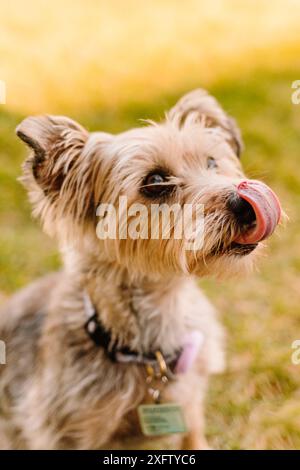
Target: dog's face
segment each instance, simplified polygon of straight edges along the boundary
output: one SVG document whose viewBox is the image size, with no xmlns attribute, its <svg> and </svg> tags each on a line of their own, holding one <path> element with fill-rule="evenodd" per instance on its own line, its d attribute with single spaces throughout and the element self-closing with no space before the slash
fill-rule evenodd
<svg viewBox="0 0 300 470">
<path fill-rule="evenodd" d="M 25 162 L 23 181 L 28 189 L 36 212 L 43 220 L 47 231 L 76 244 L 78 250 L 88 249 L 139 273 L 190 273 L 201 274 L 231 269 L 237 270 L 250 264 L 260 242 L 272 233 L 280 218 L 280 206 L 274 193 L 262 183 L 245 179 L 239 159 L 242 145 L 239 131 L 235 123 L 222 109 L 215 99 L 202 90 L 196 90 L 182 98 L 168 113 L 164 122 L 157 124 L 151 122 L 146 126 L 117 135 L 98 133 L 90 134 L 78 124 L 64 117 L 32 117 L 22 122 L 17 130 L 17 135 L 33 149 L 33 155 Z M 171 212 L 164 218 L 171 206 L 180 212 Z M 109 228 L 102 237 L 104 227 Z"/>
</svg>

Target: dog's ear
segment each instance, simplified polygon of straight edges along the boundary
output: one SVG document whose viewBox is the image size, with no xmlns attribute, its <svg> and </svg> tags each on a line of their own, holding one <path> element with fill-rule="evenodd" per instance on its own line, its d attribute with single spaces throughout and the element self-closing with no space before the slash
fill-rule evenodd
<svg viewBox="0 0 300 470">
<path fill-rule="evenodd" d="M 234 119 L 227 115 L 215 98 L 210 95 L 203 89 L 196 89 L 182 97 L 169 112 L 167 115 L 168 119 L 174 121 L 178 126 L 182 126 L 190 114 L 197 115 L 199 119 L 203 119 L 207 127 L 220 127 L 228 136 L 228 141 L 239 158 L 243 148 L 243 144 L 240 131 Z"/>
<path fill-rule="evenodd" d="M 58 220 L 65 219 L 82 222 L 94 209 L 93 177 L 95 166 L 92 161 L 95 156 L 86 146 L 90 133 L 74 121 L 66 117 L 58 116 L 37 116 L 27 118 L 16 128 L 17 136 L 28 145 L 32 152 L 23 165 L 23 175 L 20 179 L 28 191 L 34 207 L 34 214 L 41 216 L 45 225 L 53 224 L 53 228 L 46 231 L 51 232 L 55 230 L 54 226 Z"/>
<path fill-rule="evenodd" d="M 66 117 L 60 116 L 38 116 L 34 117 L 29 117 L 22 121 L 16 130 L 18 137 L 26 143 L 33 152 L 30 158 L 24 163 L 28 170 L 30 166 L 34 177 L 45 193 L 49 193 L 59 190 L 62 185 L 72 160 L 76 158 L 76 154 L 83 148 L 88 137 L 88 132 L 76 122 Z M 65 155 L 66 151 L 68 155 Z"/>
</svg>

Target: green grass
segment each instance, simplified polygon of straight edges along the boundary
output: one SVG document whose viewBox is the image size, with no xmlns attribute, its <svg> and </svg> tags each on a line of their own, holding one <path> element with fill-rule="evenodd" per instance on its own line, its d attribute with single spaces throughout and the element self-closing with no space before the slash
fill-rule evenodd
<svg viewBox="0 0 300 470">
<path fill-rule="evenodd" d="M 230 113 L 236 117 L 243 131 L 246 147 L 243 159 L 245 170 L 250 177 L 262 178 L 278 192 L 290 220 L 285 230 L 281 229 L 269 243 L 268 255 L 260 263 L 260 270 L 245 278 L 219 282 L 216 289 L 216 280 L 203 280 L 202 285 L 219 309 L 228 334 L 227 348 L 228 368 L 224 376 L 212 378 L 207 401 L 207 427 L 209 440 L 213 446 L 224 449 L 255 448 L 300 448 L 300 368 L 291 364 L 291 342 L 300 337 L 299 297 L 300 287 L 300 173 L 299 168 L 300 150 L 300 106 L 291 105 L 291 84 L 300 74 L 300 69 L 276 72 L 257 70 L 248 75 L 217 83 L 210 89 Z M 55 245 L 43 235 L 37 222 L 32 221 L 25 192 L 16 179 L 20 174 L 20 166 L 26 154 L 24 147 L 14 135 L 14 129 L 22 116 L 8 113 L 3 105 L 0 112 L 0 225 L 0 291 L 7 295 L 36 277 L 58 267 L 59 261 Z M 183 90 L 178 90 L 169 96 L 164 96 L 154 102 L 129 103 L 121 108 L 90 109 L 72 116 L 92 130 L 104 130 L 116 132 L 137 124 L 139 118 L 159 118 L 168 106 L 172 105 Z"/>
</svg>

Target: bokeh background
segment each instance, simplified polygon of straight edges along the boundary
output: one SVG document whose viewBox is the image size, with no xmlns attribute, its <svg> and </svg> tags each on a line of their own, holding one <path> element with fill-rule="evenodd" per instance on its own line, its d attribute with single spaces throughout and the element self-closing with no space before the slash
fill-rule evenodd
<svg viewBox="0 0 300 470">
<path fill-rule="evenodd" d="M 300 78 L 300 2 L 296 0 L 218 0 L 151 0 L 54 0 L 50 1 L 34 0 L 0 0 L 0 80 L 6 81 L 7 103 L 0 105 L 0 300 L 38 276 L 58 267 L 60 263 L 55 244 L 43 235 L 37 222 L 32 220 L 25 192 L 17 181 L 26 150 L 14 135 L 15 126 L 25 115 L 39 113 L 62 113 L 75 118 L 90 129 L 117 132 L 138 124 L 138 118 L 159 119 L 182 93 L 199 86 L 208 88 L 237 119 L 242 129 L 246 146 L 243 160 L 245 169 L 249 176 L 263 179 L 279 193 L 290 220 L 285 229 L 280 229 L 269 243 L 267 255 L 260 263 L 259 270 L 248 277 L 225 281 L 203 280 L 202 285 L 219 309 L 228 333 L 228 368 L 224 376 L 212 378 L 207 401 L 207 435 L 212 446 L 224 449 L 300 449 L 300 367 L 291 364 L 291 342 L 300 337 L 300 107 L 291 103 L 292 82 Z"/>
</svg>

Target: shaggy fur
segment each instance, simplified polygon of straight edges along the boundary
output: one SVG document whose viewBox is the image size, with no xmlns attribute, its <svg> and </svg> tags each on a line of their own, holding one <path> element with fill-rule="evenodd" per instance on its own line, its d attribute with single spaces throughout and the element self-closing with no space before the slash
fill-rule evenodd
<svg viewBox="0 0 300 470">
<path fill-rule="evenodd" d="M 196 90 L 181 99 L 159 124 L 148 122 L 146 126 L 114 136 L 106 133 L 89 133 L 77 123 L 65 117 L 42 116 L 25 119 L 17 129 L 17 134 L 33 151 L 24 165 L 22 181 L 29 193 L 35 215 L 42 220 L 45 231 L 58 240 L 64 260 L 64 270 L 33 283 L 12 297 L 0 314 L 0 338 L 7 343 L 7 365 L 0 368 L 0 444 L 3 448 L 50 449 L 85 449 L 116 448 L 129 439 L 149 440 L 146 446 L 151 447 L 151 440 L 142 436 L 137 419 L 138 404 L 149 402 L 144 367 L 140 365 L 112 363 L 102 348 L 95 346 L 84 330 L 85 317 L 82 294 L 87 291 L 103 323 L 118 343 L 142 353 L 159 350 L 165 355 L 176 351 L 188 331 L 197 330 L 203 334 L 204 341 L 194 366 L 185 374 L 180 374 L 165 387 L 162 401 L 179 403 L 183 407 L 188 427 L 188 434 L 174 436 L 169 444 L 176 448 L 202 449 L 207 447 L 204 436 L 203 401 L 209 375 L 223 369 L 223 334 L 211 305 L 198 288 L 195 281 L 196 276 L 237 272 L 249 268 L 257 251 L 244 256 L 231 247 L 231 243 L 241 228 L 227 206 L 227 200 L 237 184 L 244 178 L 239 159 L 242 146 L 239 132 L 233 120 L 227 116 L 215 99 L 202 90 Z M 119 195 L 126 195 L 130 203 L 151 204 L 141 189 L 146 175 L 158 168 L 169 174 L 168 183 L 173 189 L 161 203 L 205 203 L 205 236 L 203 249 L 185 251 L 182 240 L 168 239 L 135 239 L 99 240 L 96 233 L 98 203 L 113 203 L 117 208 Z M 207 160 L 213 156 L 218 168 L 207 168 Z"/>
</svg>

